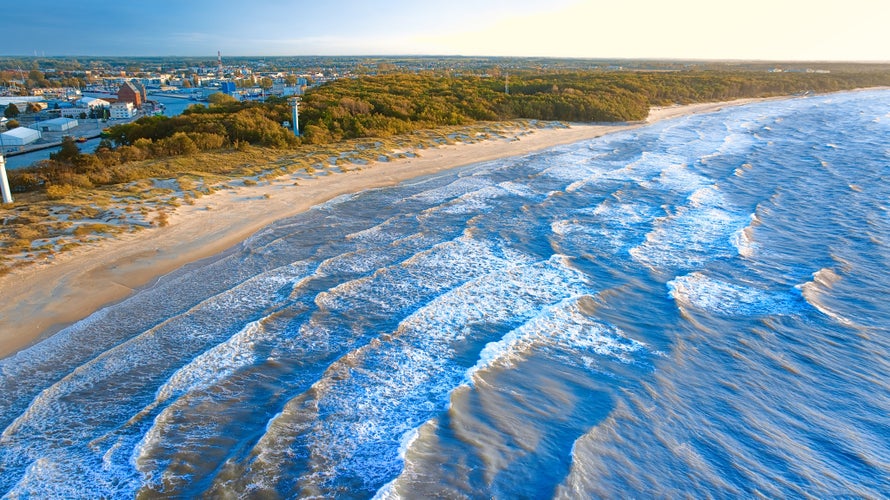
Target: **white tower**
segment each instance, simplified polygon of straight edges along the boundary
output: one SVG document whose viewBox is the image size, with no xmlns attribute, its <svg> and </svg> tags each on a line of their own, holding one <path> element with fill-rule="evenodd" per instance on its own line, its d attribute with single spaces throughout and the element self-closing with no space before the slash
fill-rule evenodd
<svg viewBox="0 0 890 500">
<path fill-rule="evenodd" d="M 294 97 L 293 104 L 292 119 L 292 123 L 293 129 L 295 136 L 299 137 L 300 136 L 298 120 L 298 105 L 299 99 Z"/>
<path fill-rule="evenodd" d="M 5 158 L 0 150 L 0 191 L 2 191 L 2 203 L 8 204 L 13 202 L 11 191 L 9 186 L 8 179 L 5 167 Z"/>
</svg>

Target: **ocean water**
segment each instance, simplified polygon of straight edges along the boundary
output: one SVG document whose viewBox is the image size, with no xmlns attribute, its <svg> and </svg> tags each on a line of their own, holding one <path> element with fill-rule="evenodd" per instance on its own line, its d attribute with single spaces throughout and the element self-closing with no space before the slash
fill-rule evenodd
<svg viewBox="0 0 890 500">
<path fill-rule="evenodd" d="M 800 497 L 890 497 L 890 91 L 868 91 L 760 103 L 678 119 L 520 157 L 477 164 L 396 186 L 342 197 L 265 229 L 229 252 L 163 277 L 156 285 L 0 362 L 0 491 L 4 498 L 295 497 L 381 498 Z"/>
</svg>

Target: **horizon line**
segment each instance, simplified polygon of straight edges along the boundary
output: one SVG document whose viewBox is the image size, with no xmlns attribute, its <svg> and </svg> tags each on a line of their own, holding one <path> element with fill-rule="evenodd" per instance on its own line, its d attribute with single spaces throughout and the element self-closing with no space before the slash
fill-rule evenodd
<svg viewBox="0 0 890 500">
<path fill-rule="evenodd" d="M 782 59 L 735 58 L 655 57 L 559 56 L 480 55 L 445 54 L 393 54 L 316 54 L 264 55 L 259 54 L 247 55 L 229 55 L 230 58 L 322 58 L 326 57 L 335 58 L 451 58 L 514 59 L 590 60 L 629 61 L 677 62 L 733 62 L 762 63 L 793 63 L 868 64 L 890 64 L 890 59 Z M 160 58 L 217 58 L 217 54 L 197 55 L 179 55 L 175 54 L 159 55 L 100 55 L 82 54 L 60 55 L 20 55 L 0 54 L 2 58 L 42 59 L 71 58 L 131 58 L 135 59 Z"/>
</svg>

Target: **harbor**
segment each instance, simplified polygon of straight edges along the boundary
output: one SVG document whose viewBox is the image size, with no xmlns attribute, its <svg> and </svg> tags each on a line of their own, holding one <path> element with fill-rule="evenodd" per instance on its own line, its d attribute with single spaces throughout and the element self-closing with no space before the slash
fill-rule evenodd
<svg viewBox="0 0 890 500">
<path fill-rule="evenodd" d="M 72 129 L 63 133 L 53 132 L 44 132 L 40 142 L 16 148 L 9 147 L 5 148 L 6 168 L 10 170 L 25 168 L 30 166 L 37 162 L 50 159 L 50 154 L 57 152 L 62 143 L 63 136 L 73 136 L 77 141 L 83 137 L 84 141 L 78 141 L 78 147 L 82 153 L 91 153 L 95 151 L 101 141 L 101 131 L 105 128 L 128 122 L 133 120 L 108 120 L 88 119 L 79 121 L 78 125 Z M 149 94 L 150 99 L 162 105 L 162 115 L 170 117 L 181 114 L 186 108 L 195 103 L 186 96 L 177 96 L 169 94 Z M 96 97 L 89 93 L 85 93 L 84 97 Z M 134 120 L 144 115 L 137 115 Z"/>
</svg>

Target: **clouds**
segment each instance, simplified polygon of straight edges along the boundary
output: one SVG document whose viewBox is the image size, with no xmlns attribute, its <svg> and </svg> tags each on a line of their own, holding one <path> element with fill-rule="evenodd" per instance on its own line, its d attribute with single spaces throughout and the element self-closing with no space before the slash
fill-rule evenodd
<svg viewBox="0 0 890 500">
<path fill-rule="evenodd" d="M 436 4 L 404 0 L 373 2 L 354 0 L 256 0 L 250 3 L 221 0 L 132 0 L 128 1 L 86 0 L 73 4 L 56 0 L 56 6 L 36 9 L 19 1 L 3 7 L 4 38 L 0 50 L 4 55 L 107 55 L 112 56 L 169 55 L 198 56 L 213 55 L 218 50 L 230 55 L 316 55 L 436 54 L 576 57 L 887 60 L 881 35 L 886 30 L 881 24 L 890 18 L 890 3 L 879 0 L 848 0 L 844 2 L 819 2 L 750 0 L 742 4 L 695 0 L 625 0 L 621 1 L 571 0 L 532 1 L 528 0 L 456 0 Z"/>
</svg>

